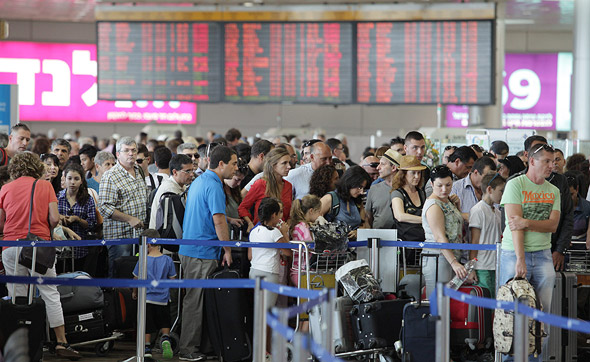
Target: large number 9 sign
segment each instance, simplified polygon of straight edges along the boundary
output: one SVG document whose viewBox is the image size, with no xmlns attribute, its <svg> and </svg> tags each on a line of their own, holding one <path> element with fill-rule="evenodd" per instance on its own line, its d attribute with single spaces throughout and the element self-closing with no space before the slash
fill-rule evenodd
<svg viewBox="0 0 590 362">
<path fill-rule="evenodd" d="M 510 93 L 514 96 L 509 105 L 512 108 L 518 110 L 527 110 L 532 108 L 536 105 L 540 98 L 541 92 L 541 83 L 539 77 L 534 71 L 527 69 L 518 69 L 511 73 L 508 79 L 508 90 L 505 85 L 503 85 L 502 94 L 502 101 L 503 107 L 508 101 Z M 506 71 L 502 74 L 506 77 Z"/>
</svg>

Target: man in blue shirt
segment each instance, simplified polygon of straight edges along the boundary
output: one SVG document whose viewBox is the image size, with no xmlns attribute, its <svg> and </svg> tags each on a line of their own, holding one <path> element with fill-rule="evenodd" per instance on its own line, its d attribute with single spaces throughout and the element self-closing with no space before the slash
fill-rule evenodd
<svg viewBox="0 0 590 362">
<path fill-rule="evenodd" d="M 194 240 L 229 240 L 229 233 L 225 214 L 226 200 L 223 188 L 223 180 L 232 178 L 237 170 L 237 157 L 236 152 L 225 146 L 218 146 L 210 153 L 209 169 L 196 179 L 191 186 L 188 193 L 183 226 L 183 238 Z M 203 290 L 196 288 L 188 288 L 183 303 L 182 322 L 179 359 L 186 361 L 196 361 L 203 360 L 206 356 L 199 351 L 202 333 L 203 309 Z M 180 245 L 179 254 L 185 279 L 205 279 L 214 271 L 221 256 L 221 247 L 215 246 Z M 224 247 L 223 264 L 230 265 L 232 261 L 230 247 Z"/>
</svg>

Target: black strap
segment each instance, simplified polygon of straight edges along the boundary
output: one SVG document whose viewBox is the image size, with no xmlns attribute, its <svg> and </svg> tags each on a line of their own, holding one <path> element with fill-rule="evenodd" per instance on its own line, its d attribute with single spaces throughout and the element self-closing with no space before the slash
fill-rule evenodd
<svg viewBox="0 0 590 362">
<path fill-rule="evenodd" d="M 28 228 L 28 233 L 32 232 L 31 231 L 32 215 L 33 207 L 34 193 L 36 184 L 38 180 L 35 180 L 32 186 L 30 201 L 29 219 Z"/>
</svg>

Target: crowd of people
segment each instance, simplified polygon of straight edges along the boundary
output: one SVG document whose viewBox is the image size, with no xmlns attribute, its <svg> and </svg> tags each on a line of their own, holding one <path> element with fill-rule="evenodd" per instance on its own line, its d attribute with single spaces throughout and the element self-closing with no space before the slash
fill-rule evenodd
<svg viewBox="0 0 590 362">
<path fill-rule="evenodd" d="M 351 160 L 345 137 L 302 140 L 296 137 L 282 137 L 272 140 L 258 139 L 249 145 L 238 129 L 230 129 L 224 137 L 210 132 L 207 138 L 184 137 L 179 132 L 165 142 L 147 138 L 143 133 L 134 137 L 121 137 L 109 144 L 86 137 L 48 140 L 44 135 L 32 136 L 30 129 L 22 123 L 12 127 L 6 147 L 0 149 L 0 228 L 6 241 L 27 237 L 29 194 L 36 179 L 33 214 L 30 232 L 45 239 L 115 239 L 136 237 L 146 228 L 159 230 L 158 211 L 162 196 L 172 193 L 185 199 L 184 222 L 178 238 L 201 240 L 226 240 L 248 234 L 251 241 L 281 242 L 291 240 L 312 241 L 311 224 L 318 222 L 344 222 L 351 228 L 349 239 L 354 241 L 358 228 L 396 229 L 400 240 L 451 243 L 502 243 L 500 275 L 495 276 L 496 252 L 424 249 L 437 257 L 424 258 L 423 268 L 428 296 L 436 281 L 447 282 L 455 276 L 466 277 L 465 262 L 477 257 L 476 272 L 468 278 L 494 292 L 496 276 L 502 284 L 514 276 L 526 276 L 537 290 L 546 311 L 550 308 L 555 271 L 564 268 L 564 253 L 574 238 L 590 243 L 588 224 L 590 204 L 587 200 L 590 177 L 588 161 L 584 155 L 576 154 L 566 158 L 562 151 L 551 147 L 544 137 L 536 135 L 526 139 L 523 151 L 513 155 L 504 141 L 493 141 L 488 151 L 477 145 L 446 146 L 441 152 L 441 164 L 430 168 L 425 162 L 426 140 L 420 132 L 412 131 L 376 149 L 367 148 L 358 164 Z M 206 358 L 200 349 L 203 330 L 203 290 L 188 288 L 183 303 L 179 360 L 196 361 Z M 289 249 L 255 249 L 248 254 L 251 261 L 250 278 L 261 275 L 271 281 L 297 283 L 297 256 Z M 185 279 L 205 279 L 221 264 L 232 265 L 232 254 L 228 247 L 181 245 L 178 254 Z M 101 247 L 74 247 L 75 268 L 96 276 L 113 276 L 115 259 L 131 254 L 131 245 L 108 245 L 108 258 Z M 59 295 L 55 286 L 39 286 L 41 295 L 46 301 L 49 324 L 56 332 L 59 354 L 77 356 L 65 339 Z M 5 247 L 1 256 L 7 274 L 26 275 L 32 271 L 20 265 L 15 269 L 16 248 Z M 291 277 L 283 281 L 278 279 L 281 264 L 291 269 Z M 9 287 L 9 293 L 20 295 L 26 291 Z M 55 267 L 47 271 L 46 276 L 56 275 Z"/>
</svg>

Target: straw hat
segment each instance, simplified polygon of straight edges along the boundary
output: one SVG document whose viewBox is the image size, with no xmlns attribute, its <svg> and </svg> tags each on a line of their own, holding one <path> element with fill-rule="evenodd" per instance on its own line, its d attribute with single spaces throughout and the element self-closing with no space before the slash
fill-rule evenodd
<svg viewBox="0 0 590 362">
<path fill-rule="evenodd" d="M 426 169 L 427 167 L 421 164 L 419 160 L 416 157 L 407 155 L 408 156 L 402 156 L 400 162 L 400 168 L 401 170 L 412 171 L 420 171 Z"/>
<path fill-rule="evenodd" d="M 386 159 L 394 165 L 398 167 L 400 167 L 400 161 L 402 157 L 403 156 L 399 153 L 391 149 L 389 149 L 380 157 Z"/>
</svg>

